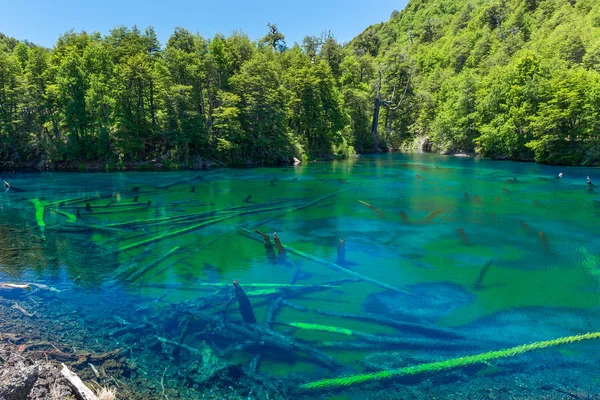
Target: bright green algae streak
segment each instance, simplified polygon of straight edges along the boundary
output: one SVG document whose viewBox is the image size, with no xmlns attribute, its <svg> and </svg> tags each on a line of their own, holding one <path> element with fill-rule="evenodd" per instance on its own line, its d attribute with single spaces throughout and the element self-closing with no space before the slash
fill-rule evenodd
<svg viewBox="0 0 600 400">
<path fill-rule="evenodd" d="M 422 371 L 420 364 L 471 354 L 513 346 L 600 329 L 600 320 L 593 313 L 600 305 L 600 230 L 598 216 L 600 195 L 585 186 L 585 175 L 600 182 L 597 170 L 553 167 L 521 163 L 499 163 L 434 156 L 396 155 L 285 168 L 211 171 L 202 178 L 158 189 L 157 185 L 197 177 L 198 172 L 30 175 L 14 182 L 16 187 L 37 188 L 35 179 L 45 179 L 44 190 L 19 193 L 31 203 L 9 193 L 2 198 L 34 227 L 39 217 L 46 226 L 46 236 L 62 247 L 57 260 L 67 280 L 100 288 L 113 285 L 144 302 L 162 299 L 150 305 L 159 311 L 169 304 L 192 300 L 229 287 L 237 279 L 250 298 L 259 324 L 264 324 L 271 301 L 285 293 L 291 278 L 300 268 L 296 289 L 364 276 L 399 290 L 394 292 L 367 281 L 338 283 L 289 299 L 297 308 L 282 304 L 273 329 L 315 346 L 322 342 L 336 344 L 361 340 L 353 332 L 419 341 L 424 336 L 369 322 L 318 314 L 315 309 L 348 314 L 382 313 L 398 322 L 421 323 L 441 329 L 451 327 L 464 335 L 465 348 L 454 352 L 428 348 L 395 349 L 406 359 L 418 359 L 373 374 L 386 377 L 389 371 Z M 267 375 L 308 374 L 306 381 L 316 381 L 336 375 L 301 359 L 283 361 L 266 356 L 259 371 Z M 376 351 L 317 347 L 360 377 L 365 370 L 359 364 Z M 291 248 L 282 259 L 269 254 L 256 230 L 272 235 L 275 230 L 285 247 Z M 346 266 L 352 275 L 335 268 L 339 239 L 346 239 Z M 86 252 L 91 243 L 103 256 L 92 265 Z M 518 325 L 505 342 L 496 343 L 515 320 Z M 227 319 L 240 320 L 237 306 L 229 306 Z M 493 260 L 479 287 L 475 286 L 484 265 Z M 231 360 L 245 363 L 252 354 L 235 354 Z M 140 202 L 151 206 L 128 207 L 137 194 Z M 568 357 L 578 360 L 582 353 L 577 345 Z M 191 336 L 186 345 L 201 347 Z M 292 211 L 321 198 L 326 200 Z M 564 173 L 563 179 L 553 179 L 559 171 Z M 45 282 L 43 271 L 35 281 Z M 69 219 L 79 211 L 82 218 Z M 441 345 L 453 341 L 442 337 Z M 84 210 L 89 201 L 92 212 Z"/>
<path fill-rule="evenodd" d="M 496 359 L 515 356 L 526 352 L 580 341 L 600 338 L 600 332 L 594 332 L 594 333 L 565 337 L 552 340 L 528 344 L 512 348 L 475 355 L 462 357 L 443 361 L 419 365 L 388 371 L 383 371 L 374 373 L 357 375 L 340 378 L 327 379 L 308 383 L 301 385 L 301 389 L 321 389 L 339 386 L 347 386 L 370 381 L 430 372 L 436 372 L 466 366 L 471 364 L 480 363 Z"/>
<path fill-rule="evenodd" d="M 33 203 L 33 204 L 35 208 L 35 215 L 36 221 L 38 226 L 42 229 L 46 226 L 44 219 L 45 208 L 44 204 L 38 199 L 37 198 L 29 200 Z"/>
</svg>

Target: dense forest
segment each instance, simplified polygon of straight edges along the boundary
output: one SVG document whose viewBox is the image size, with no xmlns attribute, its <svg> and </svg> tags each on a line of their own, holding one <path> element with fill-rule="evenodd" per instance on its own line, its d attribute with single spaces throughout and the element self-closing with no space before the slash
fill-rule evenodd
<svg viewBox="0 0 600 400">
<path fill-rule="evenodd" d="M 294 158 L 349 157 L 355 153 L 418 149 L 565 164 L 593 164 L 600 161 L 600 2 L 596 0 L 411 0 L 404 11 L 393 12 L 389 21 L 368 28 L 347 44 L 338 43 L 332 34 L 305 38 L 301 44 L 286 45 L 285 37 L 275 24 L 269 24 L 263 38 L 254 42 L 241 32 L 207 39 L 178 27 L 163 46 L 152 29 L 117 27 L 107 35 L 69 32 L 59 38 L 52 50 L 0 35 L 0 160 L 18 165 L 39 165 L 95 163 L 112 170 L 128 163 L 150 162 L 167 167 L 198 165 L 200 159 L 235 165 L 288 163 Z"/>
</svg>

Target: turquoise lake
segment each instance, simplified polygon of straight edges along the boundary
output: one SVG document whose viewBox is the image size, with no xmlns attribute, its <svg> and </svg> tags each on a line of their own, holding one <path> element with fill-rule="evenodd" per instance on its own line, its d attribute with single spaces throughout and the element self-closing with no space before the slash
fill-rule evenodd
<svg viewBox="0 0 600 400">
<path fill-rule="evenodd" d="M 592 398 L 600 393 L 600 341 L 572 339 L 576 342 L 498 356 L 454 368 L 442 367 L 440 362 L 527 344 L 600 331 L 600 169 L 578 168 L 418 154 L 391 154 L 289 167 L 170 172 L 82 173 L 3 173 L 14 189 L 0 193 L 0 282 L 40 284 L 18 298 L 4 299 L 6 308 L 15 303 L 36 316 L 26 319 L 28 332 L 40 325 L 38 336 L 83 351 L 102 353 L 120 349 L 126 364 L 113 377 L 143 390 L 146 398 L 168 398 L 197 399 L 215 381 L 209 374 L 228 364 L 257 379 L 256 386 L 274 385 L 288 398 L 305 399 L 490 398 L 573 398 Z M 235 387 L 234 379 L 224 384 L 250 398 L 267 398 L 259 389 Z M 247 321 L 246 295 L 257 323 Z M 20 322 L 11 313 L 11 330 L 18 333 Z M 418 372 L 406 368 L 438 362 Z M 586 185 L 586 175 L 599 186 Z M 236 280 L 245 296 L 232 287 Z M 341 376 L 344 380 L 315 382 Z"/>
</svg>

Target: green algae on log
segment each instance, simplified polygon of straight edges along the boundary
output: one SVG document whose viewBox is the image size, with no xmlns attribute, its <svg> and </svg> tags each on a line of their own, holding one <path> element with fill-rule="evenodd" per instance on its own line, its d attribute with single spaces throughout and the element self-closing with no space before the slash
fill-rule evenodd
<svg viewBox="0 0 600 400">
<path fill-rule="evenodd" d="M 37 198 L 35 198 L 30 200 L 33 204 L 35 208 L 35 213 L 37 224 L 43 232 L 44 230 L 46 225 L 44 219 L 45 205 Z"/>
<path fill-rule="evenodd" d="M 66 218 L 66 222 L 70 223 L 74 223 L 77 222 L 77 217 L 73 214 L 61 210 L 55 209 L 51 209 L 51 211 L 63 216 Z"/>
<path fill-rule="evenodd" d="M 489 361 L 496 359 L 516 356 L 531 351 L 567 344 L 573 343 L 585 340 L 600 339 L 600 332 L 593 332 L 584 334 L 564 337 L 546 341 L 537 342 L 506 349 L 488 352 L 476 355 L 460 357 L 438 362 L 427 363 L 419 365 L 390 370 L 355 375 L 337 378 L 333 378 L 310 382 L 301 385 L 299 389 L 306 390 L 311 390 L 328 389 L 349 386 L 371 381 L 441 371 Z"/>
</svg>

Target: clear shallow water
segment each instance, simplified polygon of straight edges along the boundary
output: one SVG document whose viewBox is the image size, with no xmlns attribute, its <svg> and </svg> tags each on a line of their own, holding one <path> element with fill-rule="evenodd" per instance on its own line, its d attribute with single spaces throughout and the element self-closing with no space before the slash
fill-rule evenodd
<svg viewBox="0 0 600 400">
<path fill-rule="evenodd" d="M 451 158 L 441 156 L 396 154 L 296 167 L 194 172 L 83 174 L 68 173 L 18 174 L 2 176 L 23 191 L 0 194 L 0 217 L 5 247 L 15 245 L 9 227 L 23 227 L 28 239 L 17 265 L 6 258 L 0 270 L 0 281 L 44 283 L 63 290 L 43 311 L 58 321 L 69 309 L 86 316 L 79 321 L 86 334 L 77 338 L 78 344 L 97 351 L 129 347 L 128 357 L 149 380 L 160 378 L 166 365 L 183 373 L 167 375 L 167 384 L 184 398 L 197 396 L 194 380 L 184 378 L 194 367 L 191 355 L 155 341 L 157 336 L 198 348 L 205 342 L 226 359 L 246 366 L 262 351 L 258 373 L 270 379 L 286 376 L 296 385 L 321 378 L 398 368 L 600 330 L 600 188 L 593 192 L 585 183 L 586 174 L 600 183 L 599 169 L 560 168 L 532 164 Z M 364 389 L 373 394 L 449 397 L 453 394 L 474 395 L 484 387 L 514 387 L 516 379 L 526 379 L 525 389 L 537 392 L 544 385 L 597 393 L 600 387 L 598 371 L 600 360 L 599 342 L 590 341 L 532 353 L 478 368 L 433 374 L 406 381 L 380 381 Z M 229 284 L 236 279 L 250 296 L 259 326 L 265 324 L 271 302 L 281 296 L 290 297 L 277 313 L 273 329 L 328 355 L 341 366 L 333 371 L 322 367 L 310 355 L 249 346 L 230 352 L 228 347 L 246 340 L 220 337 L 205 321 L 186 322 L 190 309 L 220 288 L 208 284 Z M 338 240 L 345 239 L 343 268 L 399 290 L 389 290 L 370 282 L 345 282 L 299 295 L 257 293 L 254 284 L 288 284 L 295 275 L 297 285 L 314 285 L 355 277 L 326 263 L 336 264 Z M 283 245 L 310 255 L 312 260 L 290 251 L 283 257 L 264 247 L 255 229 L 271 235 L 276 231 Z M 242 321 L 235 302 L 226 308 L 227 299 L 202 312 L 230 321 Z M 351 335 L 298 328 L 297 323 L 325 325 L 352 330 Z M 39 198 L 45 206 L 43 230 L 37 223 L 32 198 Z M 366 398 L 361 387 L 335 391 L 340 398 Z M 150 324 L 121 336 L 114 330 L 141 322 Z M 330 314 L 341 313 L 374 317 L 369 321 Z M 372 335 L 396 338 L 399 342 L 383 344 Z M 400 328 L 381 323 L 384 317 L 406 325 Z M 331 395 L 327 392 L 308 392 L 306 398 Z M 68 215 L 79 212 L 78 222 L 68 222 Z M 43 306 L 25 302 L 31 309 Z M 358 342 L 361 348 L 347 348 Z"/>
</svg>

